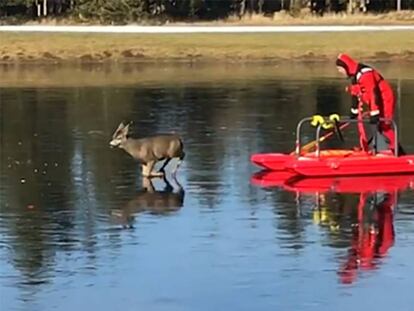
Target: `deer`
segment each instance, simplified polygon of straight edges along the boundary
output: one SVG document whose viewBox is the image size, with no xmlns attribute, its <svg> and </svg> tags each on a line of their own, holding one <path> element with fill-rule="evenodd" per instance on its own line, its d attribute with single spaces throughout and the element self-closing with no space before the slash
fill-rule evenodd
<svg viewBox="0 0 414 311">
<path fill-rule="evenodd" d="M 165 176 L 165 168 L 172 159 L 176 158 L 177 160 L 175 167 L 171 172 L 174 177 L 185 156 L 183 141 L 179 135 L 175 134 L 161 134 L 137 139 L 128 137 L 129 127 L 132 123 L 132 121 L 125 125 L 122 121 L 115 131 L 109 144 L 112 147 L 117 147 L 122 149 L 141 163 L 142 173 L 143 177 L 151 178 L 156 177 L 161 177 Z M 165 160 L 161 168 L 156 172 L 153 171 L 156 162 Z"/>
</svg>

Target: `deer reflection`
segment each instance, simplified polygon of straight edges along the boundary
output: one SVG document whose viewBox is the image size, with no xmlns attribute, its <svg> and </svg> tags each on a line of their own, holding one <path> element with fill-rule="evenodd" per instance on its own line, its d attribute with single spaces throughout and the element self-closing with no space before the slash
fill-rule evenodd
<svg viewBox="0 0 414 311">
<path fill-rule="evenodd" d="M 149 178 L 143 177 L 142 182 L 142 189 L 135 196 L 119 209 L 112 210 L 111 215 L 113 221 L 123 226 L 123 228 L 132 228 L 135 220 L 135 216 L 140 213 L 148 213 L 154 215 L 169 215 L 179 210 L 183 205 L 185 192 L 183 188 L 176 178 L 172 176 L 172 183 L 165 177 L 161 177 L 165 185 L 163 189 L 158 190 L 154 187 L 153 180 Z"/>
</svg>

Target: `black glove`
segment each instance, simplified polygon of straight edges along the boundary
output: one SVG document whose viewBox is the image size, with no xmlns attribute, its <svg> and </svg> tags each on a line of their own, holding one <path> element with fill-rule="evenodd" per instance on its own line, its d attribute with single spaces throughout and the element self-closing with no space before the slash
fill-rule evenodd
<svg viewBox="0 0 414 311">
<path fill-rule="evenodd" d="M 379 123 L 380 116 L 379 115 L 379 114 L 371 116 L 370 117 L 370 124 L 375 124 Z"/>
<path fill-rule="evenodd" d="M 352 119 L 356 119 L 358 115 L 358 113 L 354 113 L 351 111 L 349 115 L 349 118 Z"/>
</svg>

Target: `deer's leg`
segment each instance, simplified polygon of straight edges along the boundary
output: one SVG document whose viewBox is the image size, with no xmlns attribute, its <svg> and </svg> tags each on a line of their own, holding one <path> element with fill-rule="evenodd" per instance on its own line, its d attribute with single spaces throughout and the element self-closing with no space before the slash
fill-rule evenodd
<svg viewBox="0 0 414 311">
<path fill-rule="evenodd" d="M 155 161 L 149 161 L 147 164 L 147 169 L 146 173 L 147 173 L 146 177 L 153 177 L 153 168 L 155 164 Z"/>
<path fill-rule="evenodd" d="M 172 175 L 172 183 L 168 182 L 171 189 L 172 189 L 171 192 L 182 193 L 184 192 L 184 190 L 182 186 L 179 182 L 176 177 L 176 175 Z"/>
<path fill-rule="evenodd" d="M 164 173 L 165 173 L 165 168 L 171 160 L 171 158 L 167 158 L 165 162 L 164 162 L 162 166 L 159 170 L 159 172 Z"/>
<path fill-rule="evenodd" d="M 142 173 L 143 177 L 151 177 L 151 172 L 155 164 L 155 162 L 149 162 L 147 163 L 142 165 Z"/>
<path fill-rule="evenodd" d="M 172 171 L 172 175 L 175 176 L 178 169 L 182 162 L 182 158 L 178 158 L 177 162 L 176 163 L 175 167 Z"/>
<path fill-rule="evenodd" d="M 143 177 L 142 180 L 142 188 L 146 190 L 147 192 L 152 193 L 154 192 L 154 187 L 150 178 L 146 177 Z"/>
<path fill-rule="evenodd" d="M 156 161 L 151 161 L 147 163 L 147 174 L 149 174 L 145 177 L 160 177 L 164 176 L 164 173 L 160 172 L 154 172 L 153 169 L 155 165 Z"/>
</svg>

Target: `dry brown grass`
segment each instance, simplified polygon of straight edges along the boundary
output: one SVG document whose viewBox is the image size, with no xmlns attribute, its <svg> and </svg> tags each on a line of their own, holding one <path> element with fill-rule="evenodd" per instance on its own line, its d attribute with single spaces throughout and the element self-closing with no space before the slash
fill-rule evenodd
<svg viewBox="0 0 414 311">
<path fill-rule="evenodd" d="M 414 32 L 407 31 L 393 32 L 386 32 L 334 33 L 296 33 L 288 34 L 282 33 L 264 34 L 90 34 L 4 33 L 0 34 L 0 62 L 7 63 L 41 62 L 46 63 L 77 62 L 82 63 L 105 62 L 185 61 L 210 61 L 243 62 L 294 60 L 320 61 L 331 60 L 340 52 L 346 52 L 358 58 L 382 60 L 414 60 Z"/>
</svg>

